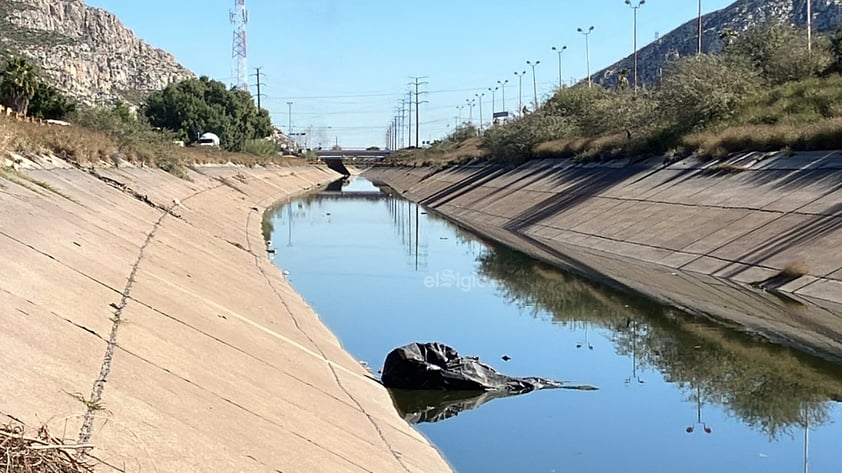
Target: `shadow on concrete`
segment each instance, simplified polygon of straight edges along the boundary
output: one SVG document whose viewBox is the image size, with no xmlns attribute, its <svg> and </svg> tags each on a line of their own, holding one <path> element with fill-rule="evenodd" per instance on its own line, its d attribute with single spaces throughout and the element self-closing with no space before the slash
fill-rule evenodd
<svg viewBox="0 0 842 473">
<path fill-rule="evenodd" d="M 746 264 L 760 264 L 765 260 L 782 252 L 798 246 L 808 244 L 837 231 L 842 227 L 842 203 L 831 206 L 828 210 L 829 215 L 818 215 L 809 217 L 806 222 L 774 236 L 761 245 L 737 257 L 735 261 Z M 739 268 L 723 275 L 729 278 L 733 277 L 743 272 L 747 268 Z M 723 270 L 730 265 L 724 265 L 719 271 Z"/>
<path fill-rule="evenodd" d="M 552 195 L 528 208 L 512 219 L 505 228 L 510 231 L 520 232 L 524 229 L 567 210 L 574 208 L 582 203 L 592 199 L 604 191 L 640 172 L 642 168 L 634 166 L 624 168 L 612 169 L 602 169 L 598 172 L 594 173 L 592 169 L 584 168 L 562 170 L 558 173 L 555 182 L 562 183 L 567 187 L 560 192 Z"/>
<path fill-rule="evenodd" d="M 475 170 L 463 178 L 461 178 L 454 183 L 420 201 L 421 205 L 433 207 L 445 204 L 463 195 L 505 173 L 509 170 L 498 166 L 484 166 Z"/>
</svg>

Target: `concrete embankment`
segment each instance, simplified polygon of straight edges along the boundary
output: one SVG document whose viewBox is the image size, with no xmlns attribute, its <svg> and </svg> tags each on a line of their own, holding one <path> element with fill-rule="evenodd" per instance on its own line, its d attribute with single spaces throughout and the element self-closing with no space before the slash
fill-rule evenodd
<svg viewBox="0 0 842 473">
<path fill-rule="evenodd" d="M 536 161 L 511 170 L 493 166 L 464 166 L 441 169 L 373 167 L 365 175 L 485 236 L 546 261 L 618 287 L 643 293 L 667 303 L 733 323 L 744 329 L 836 361 L 842 361 L 842 153 L 805 153 L 792 156 L 752 153 L 715 165 L 688 159 L 665 165 L 660 159 L 650 162 L 576 165 L 568 161 Z"/>
<path fill-rule="evenodd" d="M 102 461 L 99 471 L 164 472 L 450 472 L 438 451 L 396 414 L 387 391 L 345 351 L 308 305 L 297 295 L 269 259 L 261 233 L 261 213 L 274 202 L 342 177 L 323 167 L 276 168 L 196 167 L 185 180 L 148 168 L 74 170 L 55 160 L 29 169 L 0 172 L 0 378 L 2 382 L 1 415 L 35 428 L 47 424 L 53 435 L 95 445 L 90 454 Z"/>
</svg>

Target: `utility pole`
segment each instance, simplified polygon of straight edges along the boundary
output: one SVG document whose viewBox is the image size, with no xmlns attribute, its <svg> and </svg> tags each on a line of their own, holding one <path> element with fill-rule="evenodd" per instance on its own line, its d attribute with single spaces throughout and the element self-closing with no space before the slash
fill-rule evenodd
<svg viewBox="0 0 842 473">
<path fill-rule="evenodd" d="M 483 127 L 482 101 L 482 99 L 485 95 L 485 93 L 480 93 L 482 94 L 475 94 L 477 101 L 478 99 L 479 105 L 479 134 L 482 135 Z"/>
<path fill-rule="evenodd" d="M 293 103 L 292 101 L 288 101 L 287 103 L 288 107 L 288 128 L 287 133 L 290 141 L 291 140 L 292 140 L 292 107 Z"/>
<path fill-rule="evenodd" d="M 415 131 L 416 140 L 415 143 L 416 147 L 419 147 L 420 139 L 420 104 L 425 102 L 420 102 L 420 96 L 422 92 L 420 90 L 420 86 L 429 84 L 426 82 L 422 82 L 419 80 L 426 78 L 426 75 L 421 77 L 410 77 L 415 81 L 411 84 L 414 85 L 415 91 L 415 112 L 416 116 Z"/>
<path fill-rule="evenodd" d="M 406 93 L 408 94 L 406 101 L 409 105 L 409 112 L 407 115 L 409 118 L 406 128 L 406 147 L 408 148 L 412 146 L 412 90 Z"/>
<path fill-rule="evenodd" d="M 262 67 L 256 67 L 256 73 L 251 76 L 256 77 L 256 86 L 257 92 L 256 96 L 258 109 L 261 109 L 261 98 L 264 94 L 261 93 L 261 89 L 262 85 L 261 80 L 261 76 L 265 76 L 265 74 L 261 72 Z"/>
<path fill-rule="evenodd" d="M 473 99 L 466 99 L 466 104 L 469 108 L 469 115 L 468 122 L 470 126 L 473 126 L 473 108 L 475 105 L 475 100 Z"/>
</svg>

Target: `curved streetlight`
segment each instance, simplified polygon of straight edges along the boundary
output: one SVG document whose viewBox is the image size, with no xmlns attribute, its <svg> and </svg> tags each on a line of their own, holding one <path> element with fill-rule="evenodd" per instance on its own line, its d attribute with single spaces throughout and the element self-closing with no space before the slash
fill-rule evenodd
<svg viewBox="0 0 842 473">
<path fill-rule="evenodd" d="M 526 76 L 526 72 L 525 70 L 521 72 L 514 72 L 514 75 L 518 77 L 519 87 L 519 98 L 518 115 L 521 115 L 523 110 L 522 99 L 522 79 L 525 74 Z"/>
<path fill-rule="evenodd" d="M 466 99 L 466 104 L 469 108 L 469 117 L 468 122 L 470 126 L 473 126 L 473 118 L 472 114 L 473 112 L 473 108 L 475 105 L 475 99 Z"/>
<path fill-rule="evenodd" d="M 578 28 L 577 31 L 585 36 L 586 52 L 586 63 L 587 69 L 588 87 L 591 88 L 592 86 L 592 82 L 590 70 L 589 40 L 589 35 L 594 31 L 594 26 L 590 26 L 589 29 L 585 30 L 581 28 Z"/>
<path fill-rule="evenodd" d="M 492 94 L 492 113 L 493 115 L 496 111 L 496 92 L 499 88 L 500 87 L 496 87 L 494 88 L 488 88 L 488 89 Z"/>
<path fill-rule="evenodd" d="M 563 70 L 562 63 L 563 65 L 562 55 L 567 48 L 566 44 L 560 48 L 553 46 L 552 50 L 556 52 L 558 56 L 558 86 L 560 90 L 563 85 L 562 79 L 563 75 Z"/>
<path fill-rule="evenodd" d="M 625 4 L 633 9 L 633 44 L 634 52 L 633 67 L 634 87 L 633 89 L 636 95 L 638 88 L 638 58 L 637 35 L 637 10 L 644 5 L 646 0 L 640 0 L 634 5 L 631 0 L 625 0 Z"/>
<path fill-rule="evenodd" d="M 530 61 L 526 61 L 527 65 L 531 66 L 532 70 L 533 88 L 533 111 L 537 111 L 538 107 L 537 96 L 537 85 L 535 71 L 536 66 L 540 64 L 540 60 L 532 62 Z"/>
<path fill-rule="evenodd" d="M 481 136 L 483 129 L 482 106 L 482 99 L 485 95 L 485 93 L 481 93 L 479 94 L 475 94 L 475 96 L 479 104 L 479 133 Z"/>
<path fill-rule="evenodd" d="M 505 95 L 505 88 L 506 84 L 510 81 L 507 79 L 502 81 L 498 80 L 497 83 L 498 83 L 502 93 L 502 110 L 503 112 L 507 112 L 506 106 Z"/>
<path fill-rule="evenodd" d="M 707 434 L 712 434 L 712 428 L 701 420 L 701 404 L 700 385 L 697 385 L 696 401 L 697 405 L 697 417 L 696 422 L 686 427 L 685 431 L 689 434 L 694 432 L 696 426 L 702 425 L 703 431 Z"/>
</svg>

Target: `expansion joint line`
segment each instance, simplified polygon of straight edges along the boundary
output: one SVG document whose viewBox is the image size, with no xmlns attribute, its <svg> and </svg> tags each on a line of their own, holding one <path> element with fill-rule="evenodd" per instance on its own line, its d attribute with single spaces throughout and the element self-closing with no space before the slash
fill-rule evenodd
<svg viewBox="0 0 842 473">
<path fill-rule="evenodd" d="M 85 444 L 89 443 L 92 433 L 93 424 L 97 411 L 102 410 L 102 395 L 111 370 L 114 351 L 117 341 L 117 333 L 122 320 L 122 314 L 130 298 L 132 288 L 134 284 L 138 269 L 144 257 L 144 252 L 153 239 L 158 229 L 167 215 L 171 215 L 174 207 L 178 204 L 173 204 L 171 207 L 164 209 L 139 249 L 138 257 L 133 265 L 119 302 L 116 306 L 112 320 L 112 325 L 105 352 L 98 376 L 94 382 L 89 399 L 85 401 L 86 409 L 78 439 L 78 444 Z M 80 449 L 79 457 L 86 455 L 87 449 Z"/>
<path fill-rule="evenodd" d="M 357 408 L 367 419 L 391 454 L 406 473 L 411 471 L 401 457 L 401 455 L 389 442 L 380 426 L 373 417 L 351 393 L 346 386 L 342 383 L 335 366 L 327 359 L 327 355 L 315 341 L 302 327 L 291 309 L 281 294 L 272 282 L 260 263 L 259 256 L 253 250 L 251 242 L 251 235 L 249 231 L 251 218 L 254 212 L 249 212 L 246 221 L 245 227 L 248 250 L 253 256 L 255 260 L 255 265 L 277 298 L 291 318 L 294 325 L 297 329 L 312 345 L 326 363 L 337 385 L 354 404 Z"/>
</svg>

